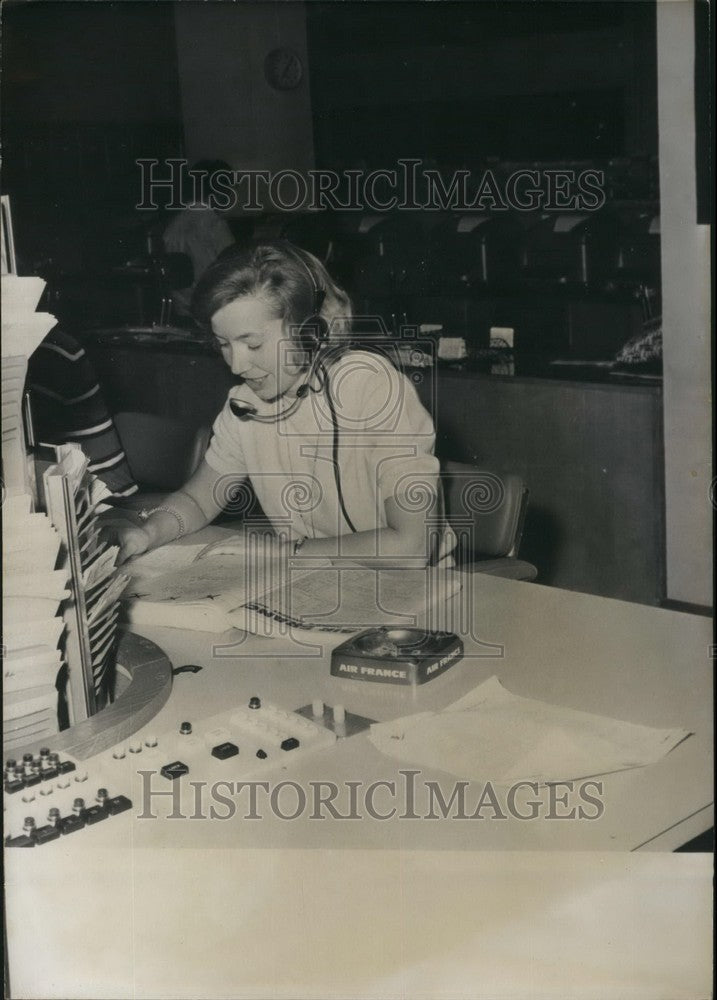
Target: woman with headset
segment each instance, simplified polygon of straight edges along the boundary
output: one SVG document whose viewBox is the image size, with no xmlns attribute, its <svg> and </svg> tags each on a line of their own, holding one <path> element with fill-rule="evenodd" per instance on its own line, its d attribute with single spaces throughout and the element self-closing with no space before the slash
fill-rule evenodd
<svg viewBox="0 0 717 1000">
<path fill-rule="evenodd" d="M 241 491 L 247 477 L 273 529 L 271 555 L 353 560 L 368 565 L 417 567 L 442 559 L 452 549 L 452 536 L 439 519 L 439 463 L 433 454 L 434 430 L 431 418 L 420 403 L 413 385 L 382 354 L 350 349 L 351 304 L 346 293 L 335 284 L 316 257 L 288 243 L 279 242 L 228 251 L 208 269 L 195 290 L 193 309 L 196 319 L 212 333 L 220 353 L 238 380 L 215 422 L 212 440 L 202 464 L 185 485 L 146 517 L 142 526 L 125 527 L 120 533 L 122 560 L 194 532 L 211 522 Z M 231 544 L 220 543 L 214 551 L 231 551 Z"/>
</svg>

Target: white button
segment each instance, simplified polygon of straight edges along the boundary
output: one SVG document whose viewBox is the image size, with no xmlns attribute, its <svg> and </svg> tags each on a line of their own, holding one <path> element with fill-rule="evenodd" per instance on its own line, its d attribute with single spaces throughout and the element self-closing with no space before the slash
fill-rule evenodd
<svg viewBox="0 0 717 1000">
<path fill-rule="evenodd" d="M 125 747 L 119 747 L 114 750 L 112 755 L 114 759 L 120 760 L 125 758 L 126 752 Z"/>
<path fill-rule="evenodd" d="M 314 699 L 312 702 L 312 716 L 319 718 L 323 718 L 324 710 L 324 702 L 320 699 Z"/>
<path fill-rule="evenodd" d="M 333 707 L 333 718 L 335 723 L 340 724 L 345 723 L 345 710 L 343 705 L 338 704 Z"/>
</svg>

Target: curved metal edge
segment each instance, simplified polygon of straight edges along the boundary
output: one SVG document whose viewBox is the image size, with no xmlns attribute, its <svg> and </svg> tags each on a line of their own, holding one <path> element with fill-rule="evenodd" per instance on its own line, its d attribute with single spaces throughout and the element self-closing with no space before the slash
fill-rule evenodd
<svg viewBox="0 0 717 1000">
<path fill-rule="evenodd" d="M 117 653 L 117 662 L 132 676 L 129 685 L 113 703 L 101 711 L 64 731 L 14 750 L 14 757 L 29 752 L 36 753 L 41 746 L 50 746 L 56 750 L 63 750 L 81 761 L 104 751 L 132 735 L 153 718 L 168 700 L 172 686 L 172 663 L 159 646 L 142 636 L 129 632 L 121 633 Z"/>
</svg>

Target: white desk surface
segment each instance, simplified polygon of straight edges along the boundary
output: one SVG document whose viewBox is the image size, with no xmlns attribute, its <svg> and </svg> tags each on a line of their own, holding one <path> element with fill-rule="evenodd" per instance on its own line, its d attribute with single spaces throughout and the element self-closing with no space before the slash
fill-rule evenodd
<svg viewBox="0 0 717 1000">
<path fill-rule="evenodd" d="M 186 719 L 197 721 L 257 694 L 289 709 L 319 698 L 380 720 L 447 704 L 494 673 L 514 693 L 647 725 L 686 727 L 694 734 L 657 764 L 604 777 L 604 815 L 595 821 L 426 821 L 296 821 L 147 822 L 120 816 L 89 831 L 33 851 L 6 851 L 11 990 L 18 997 L 642 997 L 695 997 L 709 995 L 711 857 L 623 851 L 641 848 L 668 851 L 711 825 L 712 675 L 710 622 L 705 618 L 476 575 L 470 579 L 478 638 L 504 646 L 502 657 L 480 657 L 480 645 L 467 639 L 465 660 L 446 674 L 415 690 L 332 679 L 326 658 L 293 656 L 291 644 L 249 638 L 222 658 L 211 653 L 217 642 L 236 643 L 237 632 L 220 637 L 168 629 L 144 630 L 175 662 L 203 664 L 201 673 L 177 675 L 171 697 L 155 722 L 158 733 Z M 284 776 L 294 781 L 390 780 L 399 769 L 360 735 L 305 761 Z"/>
</svg>

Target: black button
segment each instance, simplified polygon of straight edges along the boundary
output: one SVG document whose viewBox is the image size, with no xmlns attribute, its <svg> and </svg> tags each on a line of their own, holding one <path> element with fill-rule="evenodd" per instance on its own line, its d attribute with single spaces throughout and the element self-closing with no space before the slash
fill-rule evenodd
<svg viewBox="0 0 717 1000">
<path fill-rule="evenodd" d="M 58 769 L 53 767 L 43 768 L 41 771 L 41 780 L 49 780 L 57 777 L 58 773 Z"/>
<path fill-rule="evenodd" d="M 59 821 L 59 827 L 63 835 L 71 833 L 84 828 L 85 824 L 85 821 L 83 817 L 75 815 L 69 815 Z"/>
<path fill-rule="evenodd" d="M 286 751 L 294 749 L 299 747 L 299 739 L 291 737 L 284 740 L 281 744 L 281 749 Z"/>
<path fill-rule="evenodd" d="M 107 811 L 102 807 L 98 805 L 90 807 L 84 811 L 84 815 L 87 825 L 93 825 L 107 818 Z"/>
<path fill-rule="evenodd" d="M 24 782 L 26 787 L 31 787 L 40 783 L 42 779 L 38 774 L 33 774 L 25 777 Z"/>
<path fill-rule="evenodd" d="M 61 774 L 65 774 L 76 770 L 76 766 L 73 762 L 64 760 L 60 763 L 57 771 Z"/>
<path fill-rule="evenodd" d="M 239 747 L 228 741 L 214 747 L 211 751 L 211 755 L 220 760 L 228 759 L 239 754 Z"/>
<path fill-rule="evenodd" d="M 248 706 L 251 709 L 259 709 L 261 706 L 261 702 L 260 698 L 256 696 L 252 696 L 249 701 Z"/>
<path fill-rule="evenodd" d="M 268 755 L 267 754 L 263 749 L 259 749 L 256 753 L 256 757 L 260 759 L 266 759 Z"/>
<path fill-rule="evenodd" d="M 4 786 L 5 792 L 11 794 L 20 790 L 25 787 L 25 782 L 21 779 L 14 779 L 5 781 Z"/>
<path fill-rule="evenodd" d="M 174 780 L 189 773 L 189 767 L 184 763 L 180 761 L 175 761 L 162 766 L 160 773 L 166 778 L 170 780 Z"/>
<path fill-rule="evenodd" d="M 5 841 L 6 847 L 20 847 L 27 848 L 36 846 L 34 837 L 30 837 L 23 834 L 14 838 L 9 838 Z"/>
<path fill-rule="evenodd" d="M 42 844 L 59 838 L 61 834 L 59 828 L 53 825 L 46 825 L 36 830 L 35 837 L 37 843 Z"/>
<path fill-rule="evenodd" d="M 108 799 L 105 805 L 106 811 L 112 816 L 117 815 L 131 808 L 132 804 L 130 799 L 123 795 L 119 795 L 109 799 Z"/>
</svg>

